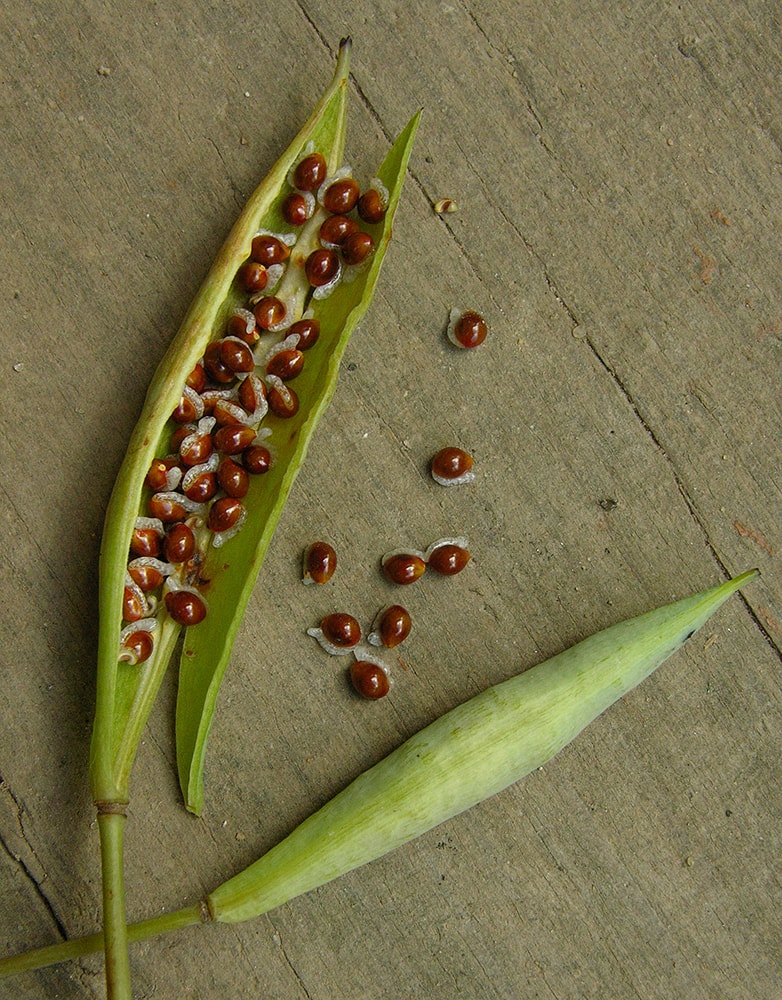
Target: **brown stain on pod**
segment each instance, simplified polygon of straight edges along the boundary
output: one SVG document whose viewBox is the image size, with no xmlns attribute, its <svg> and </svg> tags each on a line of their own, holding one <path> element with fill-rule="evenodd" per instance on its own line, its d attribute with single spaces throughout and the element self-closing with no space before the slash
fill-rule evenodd
<svg viewBox="0 0 782 1000">
<path fill-rule="evenodd" d="M 322 153 L 314 152 L 304 157 L 294 168 L 292 174 L 292 181 L 297 190 L 316 191 L 327 177 L 327 163 Z"/>
<path fill-rule="evenodd" d="M 252 239 L 251 250 L 251 259 L 267 267 L 285 262 L 290 256 L 290 247 L 285 243 L 276 237 L 268 234 L 261 234 Z"/>
<path fill-rule="evenodd" d="M 464 569 L 470 560 L 470 551 L 454 543 L 445 543 L 436 547 L 429 555 L 428 564 L 433 570 L 442 575 L 449 576 L 456 575 Z"/>
<path fill-rule="evenodd" d="M 368 259 L 375 251 L 375 244 L 373 238 L 369 233 L 362 231 L 358 231 L 345 237 L 341 244 L 341 251 L 343 259 L 347 265 L 357 265 L 362 263 Z"/>
<path fill-rule="evenodd" d="M 199 624 L 206 616 L 207 612 L 206 605 L 202 598 L 194 592 L 187 590 L 176 590 L 165 594 L 165 603 L 167 612 L 174 621 L 183 626 L 189 626 Z"/>
<path fill-rule="evenodd" d="M 244 507 L 240 500 L 230 496 L 226 496 L 215 501 L 210 508 L 207 524 L 212 531 L 217 533 L 227 531 L 238 523 L 244 511 Z"/>
<path fill-rule="evenodd" d="M 226 455 L 234 455 L 242 452 L 251 445 L 255 438 L 256 430 L 244 424 L 228 424 L 218 428 L 214 435 L 214 445 L 218 451 Z"/>
<path fill-rule="evenodd" d="M 377 664 L 364 660 L 357 660 L 349 667 L 349 674 L 352 686 L 357 693 L 363 697 L 372 700 L 378 700 L 386 696 L 390 689 L 390 680 L 385 670 Z"/>
<path fill-rule="evenodd" d="M 393 648 L 400 644 L 409 636 L 412 625 L 411 617 L 406 609 L 400 605 L 392 605 L 384 610 L 379 617 L 376 626 L 376 631 L 381 644 L 387 648 Z"/>
<path fill-rule="evenodd" d="M 343 649 L 348 649 L 358 644 L 361 638 L 361 629 L 357 620 L 347 613 L 337 612 L 324 617 L 319 624 L 325 639 L 334 646 Z"/>
<path fill-rule="evenodd" d="M 332 578 L 337 566 L 337 557 L 335 549 L 328 542 L 318 541 L 309 545 L 305 552 L 303 562 L 303 576 L 305 581 L 320 585 L 324 584 Z"/>
<path fill-rule="evenodd" d="M 333 214 L 348 214 L 357 204 L 361 192 L 358 183 L 353 177 L 342 177 L 329 184 L 322 196 L 322 204 L 327 211 Z"/>
<path fill-rule="evenodd" d="M 172 526 L 166 535 L 163 544 L 163 551 L 166 561 L 177 564 L 186 562 L 195 554 L 195 535 L 191 528 L 186 523 L 177 523 Z"/>
<path fill-rule="evenodd" d="M 395 584 L 404 585 L 412 584 L 422 576 L 426 569 L 426 564 L 420 556 L 410 553 L 395 553 L 383 559 L 382 568 L 387 578 Z"/>
<path fill-rule="evenodd" d="M 294 323 L 289 327 L 287 332 L 288 336 L 295 334 L 299 337 L 297 345 L 297 349 L 303 351 L 307 350 L 313 346 L 318 340 L 320 333 L 320 323 L 318 319 L 312 318 L 305 318 Z"/>
<path fill-rule="evenodd" d="M 269 449 L 262 445 L 252 445 L 244 450 L 242 454 L 242 461 L 245 468 L 251 475 L 260 475 L 268 472 L 271 467 L 272 459 Z"/>
<path fill-rule="evenodd" d="M 239 281 L 246 292 L 253 294 L 263 291 L 268 283 L 268 275 L 266 267 L 262 264 L 254 260 L 248 260 L 240 267 L 238 275 Z"/>
</svg>

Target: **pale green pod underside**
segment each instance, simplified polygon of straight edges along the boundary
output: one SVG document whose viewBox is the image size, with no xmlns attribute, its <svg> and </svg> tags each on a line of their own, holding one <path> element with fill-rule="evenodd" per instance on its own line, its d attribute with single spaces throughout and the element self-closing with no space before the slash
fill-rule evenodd
<svg viewBox="0 0 782 1000">
<path fill-rule="evenodd" d="M 216 889 L 208 898 L 214 919 L 231 922 L 254 917 L 388 852 L 512 784 L 549 760 L 605 709 L 649 675 L 696 631 L 729 596 L 757 574 L 753 570 L 721 585 L 604 630 L 539 665 L 489 689 L 441 717 L 358 778 L 255 863 Z"/>
</svg>

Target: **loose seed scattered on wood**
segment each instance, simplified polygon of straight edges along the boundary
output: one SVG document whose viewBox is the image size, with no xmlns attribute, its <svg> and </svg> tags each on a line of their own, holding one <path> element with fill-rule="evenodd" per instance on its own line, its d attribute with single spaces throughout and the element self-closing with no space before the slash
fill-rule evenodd
<svg viewBox="0 0 782 1000">
<path fill-rule="evenodd" d="M 323 585 L 331 579 L 336 569 L 337 563 L 336 551 L 332 545 L 323 541 L 316 541 L 306 548 L 303 558 L 302 579 L 305 584 L 312 584 Z"/>
<path fill-rule="evenodd" d="M 457 309 L 451 311 L 447 332 L 448 339 L 457 347 L 465 349 L 474 349 L 485 341 L 487 334 L 487 324 L 483 317 L 478 313 L 472 310 L 462 312 Z"/>
<path fill-rule="evenodd" d="M 449 446 L 438 451 L 431 460 L 430 468 L 433 479 L 441 485 L 448 486 L 464 484 L 473 481 L 476 475 L 472 472 L 473 458 L 469 453 L 457 447 Z"/>
</svg>

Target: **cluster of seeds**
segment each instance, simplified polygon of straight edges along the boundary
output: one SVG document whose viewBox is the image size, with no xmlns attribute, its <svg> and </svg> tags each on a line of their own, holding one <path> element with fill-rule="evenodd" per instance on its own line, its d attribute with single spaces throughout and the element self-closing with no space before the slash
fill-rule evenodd
<svg viewBox="0 0 782 1000">
<path fill-rule="evenodd" d="M 372 234 L 361 229 L 360 222 L 373 225 L 384 220 L 389 194 L 377 179 L 362 193 L 348 166 L 328 175 L 325 157 L 308 148 L 288 174 L 289 188 L 280 208 L 290 231 L 278 233 L 262 230 L 252 239 L 247 260 L 238 268 L 237 285 L 248 297 L 229 317 L 219 337 L 211 342 L 183 385 L 181 398 L 170 418 L 173 426 L 166 455 L 153 461 L 144 482 L 148 490 L 143 516 L 137 518 L 131 539 L 123 597 L 119 660 L 134 664 L 143 662 L 152 654 L 160 607 L 180 626 L 197 625 L 208 613 L 200 572 L 209 546 L 219 547 L 240 530 L 247 516 L 244 501 L 252 478 L 270 471 L 274 458 L 270 427 L 260 427 L 268 413 L 285 421 L 299 412 L 299 397 L 290 383 L 303 371 L 306 352 L 317 343 L 321 327 L 309 304 L 326 296 L 343 280 L 348 281 L 367 265 L 376 248 Z M 330 575 L 327 562 L 310 575 L 316 583 L 318 573 Z"/>
<path fill-rule="evenodd" d="M 421 578 L 428 567 L 440 575 L 451 576 L 458 574 L 465 568 L 470 559 L 467 539 L 460 537 L 440 539 L 434 542 L 424 551 L 413 549 L 404 549 L 394 550 L 385 554 L 381 562 L 384 573 L 388 580 L 399 585 L 409 585 Z"/>
</svg>

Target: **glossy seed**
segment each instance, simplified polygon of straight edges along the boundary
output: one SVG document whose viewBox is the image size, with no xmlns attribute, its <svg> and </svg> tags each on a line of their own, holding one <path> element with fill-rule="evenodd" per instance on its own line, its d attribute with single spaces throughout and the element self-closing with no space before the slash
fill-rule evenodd
<svg viewBox="0 0 782 1000">
<path fill-rule="evenodd" d="M 264 384 L 258 376 L 251 374 L 241 382 L 238 391 L 238 399 L 243 408 L 249 413 L 253 413 L 262 405 L 266 398 L 266 390 Z"/>
<path fill-rule="evenodd" d="M 253 294 L 262 291 L 266 286 L 268 282 L 268 275 L 266 267 L 262 264 L 254 260 L 247 260 L 240 268 L 238 277 L 243 288 L 249 293 Z"/>
<path fill-rule="evenodd" d="M 166 535 L 163 544 L 163 551 L 166 561 L 177 564 L 186 562 L 195 554 L 195 536 L 193 531 L 186 523 L 177 523 L 172 526 Z"/>
<path fill-rule="evenodd" d="M 172 413 L 171 420 L 176 423 L 181 424 L 193 422 L 197 418 L 198 414 L 196 406 L 192 399 L 183 394 L 177 406 Z"/>
<path fill-rule="evenodd" d="M 323 248 L 311 252 L 305 263 L 305 271 L 307 279 L 312 287 L 321 287 L 328 284 L 337 276 L 339 269 L 339 258 L 334 250 Z"/>
<path fill-rule="evenodd" d="M 357 203 L 357 210 L 360 218 L 369 224 L 376 224 L 380 222 L 385 218 L 387 207 L 383 200 L 379 191 L 374 188 L 371 188 L 361 195 Z"/>
<path fill-rule="evenodd" d="M 228 384 L 235 380 L 235 373 L 223 363 L 221 356 L 221 341 L 212 341 L 205 350 L 203 362 L 206 374 L 212 381 L 222 384 Z"/>
<path fill-rule="evenodd" d="M 261 445 L 253 445 L 242 451 L 242 461 L 245 468 L 251 475 L 259 475 L 268 472 L 271 466 L 271 454 L 268 448 Z"/>
<path fill-rule="evenodd" d="M 199 503 L 203 503 L 210 500 L 215 496 L 218 486 L 214 473 L 209 472 L 205 472 L 193 478 L 183 490 L 184 495 L 189 499 Z"/>
<path fill-rule="evenodd" d="M 276 352 L 266 365 L 266 374 L 274 375 L 284 381 L 289 381 L 299 375 L 304 365 L 304 355 L 300 349 L 288 349 Z"/>
<path fill-rule="evenodd" d="M 226 324 L 226 336 L 237 337 L 251 346 L 258 342 L 260 336 L 258 332 L 256 322 L 253 313 L 245 309 L 237 309 L 229 318 Z"/>
<path fill-rule="evenodd" d="M 162 494 L 156 494 L 150 498 L 148 505 L 148 510 L 151 517 L 157 518 L 164 523 L 171 523 L 183 520 L 187 513 L 185 506 L 168 495 Z"/>
<path fill-rule="evenodd" d="M 270 386 L 267 391 L 267 401 L 271 412 L 277 416 L 285 419 L 292 417 L 298 412 L 299 404 L 299 400 L 297 395 L 294 390 L 280 381 L 279 385 L 275 384 Z"/>
<path fill-rule="evenodd" d="M 337 564 L 337 557 L 335 549 L 328 542 L 318 541 L 309 545 L 304 554 L 303 563 L 303 582 L 307 584 L 315 584 L 322 585 L 329 581 L 335 572 Z"/>
<path fill-rule="evenodd" d="M 462 571 L 470 560 L 470 552 L 462 546 L 454 543 L 444 543 L 434 548 L 429 555 L 427 560 L 428 566 L 441 575 L 452 576 Z"/>
<path fill-rule="evenodd" d="M 287 310 L 285 304 L 279 298 L 272 296 L 265 296 L 256 304 L 253 310 L 258 326 L 263 330 L 267 330 L 271 329 L 284 321 Z"/>
<path fill-rule="evenodd" d="M 421 577 L 426 569 L 426 563 L 421 556 L 411 553 L 394 553 L 384 557 L 382 564 L 383 570 L 387 578 L 395 584 L 406 585 L 413 583 Z"/>
<path fill-rule="evenodd" d="M 152 462 L 145 478 L 145 485 L 150 489 L 156 492 L 167 489 L 168 483 L 168 474 L 172 467 L 176 465 L 176 459 L 154 459 Z"/>
<path fill-rule="evenodd" d="M 253 371 L 255 365 L 252 352 L 247 344 L 231 337 L 220 340 L 219 358 L 223 365 L 234 373 L 247 373 Z"/>
<path fill-rule="evenodd" d="M 137 621 L 144 617 L 147 610 L 142 594 L 131 587 L 125 587 L 123 591 L 122 612 L 123 621 L 130 622 Z"/>
<path fill-rule="evenodd" d="M 284 219 L 288 224 L 295 226 L 302 226 L 310 217 L 314 208 L 314 199 L 308 199 L 299 192 L 291 192 L 283 201 L 281 207 L 281 212 Z"/>
<path fill-rule="evenodd" d="M 139 588 L 144 593 L 149 593 L 161 586 L 165 578 L 164 574 L 158 569 L 152 565 L 142 563 L 128 566 L 128 573 Z"/>
<path fill-rule="evenodd" d="M 345 613 L 332 613 L 321 620 L 320 626 L 324 639 L 332 645 L 340 649 L 348 649 L 357 645 L 361 638 L 361 630 L 358 621 L 352 616 Z"/>
<path fill-rule="evenodd" d="M 119 658 L 134 665 L 145 662 L 151 656 L 154 646 L 154 641 L 151 632 L 147 630 L 138 630 L 129 634 L 122 644 L 122 651 Z"/>
<path fill-rule="evenodd" d="M 269 234 L 260 234 L 252 239 L 251 250 L 251 259 L 267 267 L 285 262 L 290 256 L 290 247 L 278 238 Z"/>
<path fill-rule="evenodd" d="M 345 238 L 350 234 L 358 232 L 358 224 L 355 220 L 343 215 L 331 215 L 322 223 L 319 233 L 319 238 L 322 244 L 332 248 L 340 245 Z"/>
<path fill-rule="evenodd" d="M 200 464 L 206 461 L 213 449 L 212 440 L 210 434 L 194 432 L 187 436 L 182 442 L 179 448 L 179 453 L 182 464 L 189 467 Z"/>
<path fill-rule="evenodd" d="M 474 475 L 471 471 L 473 464 L 472 456 L 464 450 L 457 447 L 450 446 L 442 449 L 433 456 L 430 467 L 432 476 L 440 485 L 449 485 L 462 484 L 474 479 Z"/>
<path fill-rule="evenodd" d="M 288 329 L 288 335 L 296 334 L 299 338 L 297 345 L 297 349 L 303 351 L 307 350 L 313 346 L 317 342 L 320 332 L 320 324 L 319 320 L 312 318 L 306 318 L 293 323 Z"/>
<path fill-rule="evenodd" d="M 135 557 L 158 557 L 162 549 L 162 532 L 152 528 L 143 528 L 137 527 L 132 532 L 130 544 L 130 553 Z"/>
<path fill-rule="evenodd" d="M 198 624 L 206 617 L 207 609 L 204 601 L 199 595 L 192 591 L 186 590 L 175 590 L 166 594 L 165 599 L 166 608 L 171 618 L 180 625 L 187 626 Z"/>
<path fill-rule="evenodd" d="M 363 231 L 359 231 L 354 233 L 347 235 L 341 244 L 341 251 L 343 259 L 347 265 L 356 265 L 362 263 L 370 257 L 376 248 L 372 236 L 368 233 Z"/>
<path fill-rule="evenodd" d="M 206 385 L 206 374 L 202 364 L 198 363 L 186 378 L 185 383 L 188 387 L 198 393 L 202 392 Z"/>
<path fill-rule="evenodd" d="M 409 636 L 412 625 L 411 618 L 407 610 L 402 605 L 392 605 L 380 613 L 375 623 L 372 634 L 369 638 L 371 643 L 376 635 L 379 644 L 388 648 L 394 648 L 402 642 Z"/>
<path fill-rule="evenodd" d="M 242 498 L 248 493 L 249 481 L 248 471 L 241 465 L 233 459 L 225 457 L 218 467 L 216 476 L 219 487 L 231 498 Z"/>
<path fill-rule="evenodd" d="M 244 507 L 240 500 L 230 496 L 226 496 L 215 501 L 210 509 L 207 522 L 209 528 L 215 532 L 224 532 L 235 526 L 243 515 Z"/>
<path fill-rule="evenodd" d="M 243 424 L 229 424 L 219 428 L 214 435 L 214 446 L 225 455 L 234 455 L 242 452 L 251 445 L 255 438 L 256 430 Z"/>
<path fill-rule="evenodd" d="M 347 214 L 356 206 L 360 192 L 358 183 L 353 177 L 342 177 L 330 183 L 323 193 L 321 200 L 325 209 L 332 214 Z"/>
<path fill-rule="evenodd" d="M 454 310 L 451 315 L 448 330 L 448 337 L 456 346 L 467 349 L 472 349 L 483 343 L 487 335 L 487 325 L 483 317 L 477 312 L 470 310 L 460 313 Z"/>
<path fill-rule="evenodd" d="M 319 153 L 313 153 L 304 157 L 295 167 L 292 173 L 292 182 L 297 189 L 303 191 L 316 191 L 327 177 L 327 164 L 323 155 Z"/>
<path fill-rule="evenodd" d="M 349 674 L 352 685 L 358 694 L 367 699 L 377 700 L 386 696 L 390 689 L 390 683 L 388 675 L 384 669 L 379 665 L 366 660 L 357 660 L 350 666 Z"/>
</svg>

